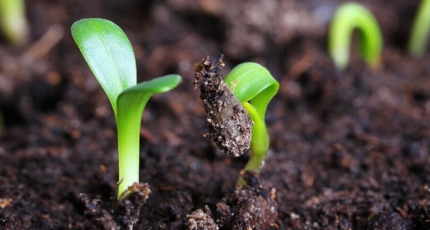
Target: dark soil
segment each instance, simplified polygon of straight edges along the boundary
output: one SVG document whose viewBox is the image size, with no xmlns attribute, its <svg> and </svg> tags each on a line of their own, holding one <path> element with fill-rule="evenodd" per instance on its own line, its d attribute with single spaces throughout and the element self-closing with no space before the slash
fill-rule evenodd
<svg viewBox="0 0 430 230">
<path fill-rule="evenodd" d="M 140 210 L 135 229 L 190 229 L 194 226 L 232 229 L 237 220 L 223 218 L 223 214 L 243 210 L 238 206 L 249 207 L 246 202 L 264 199 L 278 208 L 269 219 L 258 219 L 262 225 L 240 225 L 258 229 L 268 228 L 291 229 L 430 229 L 430 48 L 422 59 L 408 57 L 405 47 L 411 26 L 419 1 L 362 1 L 376 16 L 381 26 L 385 42 L 381 69 L 369 70 L 354 52 L 350 67 L 342 73 L 335 69 L 326 52 L 327 23 L 340 1 L 287 1 L 168 0 L 162 1 L 102 1 L 64 0 L 60 1 L 34 0 L 26 3 L 31 29 L 30 43 L 22 49 L 14 49 L 0 38 L 0 110 L 5 122 L 0 133 L 0 229 L 99 229 L 105 226 L 90 213 L 91 201 L 102 202 L 101 208 L 110 207 L 115 193 L 117 178 L 116 126 L 108 100 L 84 61 L 68 30 L 74 21 L 87 17 L 100 17 L 112 20 L 124 29 L 134 47 L 137 59 L 139 82 L 170 73 L 179 73 L 184 80 L 174 91 L 153 97 L 149 102 L 143 116 L 141 131 L 141 183 L 149 183 L 151 194 Z M 225 53 L 223 75 L 240 62 L 254 61 L 266 66 L 280 83 L 280 90 L 269 106 L 266 117 L 271 139 L 269 156 L 260 176 L 245 191 L 235 190 L 235 183 L 249 156 L 249 152 L 238 158 L 231 158 L 222 153 L 211 140 L 203 137 L 208 131 L 199 90 L 193 89 L 194 65 L 207 55 L 215 56 Z M 239 202 L 238 194 L 257 196 Z M 36 43 L 44 34 L 47 38 L 41 46 Z M 82 193 L 86 194 L 88 203 L 83 201 Z"/>
</svg>

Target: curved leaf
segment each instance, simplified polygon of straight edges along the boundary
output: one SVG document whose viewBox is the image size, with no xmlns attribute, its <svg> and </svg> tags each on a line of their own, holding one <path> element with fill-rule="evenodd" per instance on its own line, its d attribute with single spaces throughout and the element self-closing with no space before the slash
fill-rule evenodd
<svg viewBox="0 0 430 230">
<path fill-rule="evenodd" d="M 117 98 L 120 93 L 131 86 L 136 85 L 136 63 L 134 53 L 131 45 L 127 37 L 121 28 L 109 20 L 93 18 L 79 20 L 71 26 L 72 35 L 79 48 L 90 68 L 107 95 L 116 115 L 117 112 Z"/>
<path fill-rule="evenodd" d="M 250 62 L 248 63 L 243 63 L 237 66 L 226 76 L 224 80 L 228 86 L 232 89 L 237 98 L 243 103 L 244 102 L 250 101 L 257 111 L 263 121 L 265 118 L 265 113 L 268 105 L 271 100 L 276 94 L 279 88 L 279 84 L 273 77 L 267 69 L 259 64 Z"/>
</svg>

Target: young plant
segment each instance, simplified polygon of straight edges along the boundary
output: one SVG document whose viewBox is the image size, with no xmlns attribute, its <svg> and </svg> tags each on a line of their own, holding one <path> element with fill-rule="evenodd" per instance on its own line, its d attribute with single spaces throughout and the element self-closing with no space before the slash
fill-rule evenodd
<svg viewBox="0 0 430 230">
<path fill-rule="evenodd" d="M 430 32 L 430 0 L 422 0 L 421 4 L 419 7 L 418 12 L 414 21 L 408 45 L 408 52 L 413 56 L 418 57 L 423 56 L 427 45 Z"/>
<path fill-rule="evenodd" d="M 111 104 L 116 118 L 118 134 L 119 174 L 118 199 L 123 198 L 129 186 L 139 182 L 139 144 L 141 117 L 146 104 L 152 95 L 169 91 L 174 88 L 180 83 L 181 79 L 180 75 L 169 75 L 136 84 L 137 79 L 136 74 L 136 62 L 132 47 L 124 32 L 117 25 L 110 21 L 103 19 L 91 18 L 77 21 L 71 27 L 72 35 L 81 52 L 93 73 L 109 98 Z"/>
<path fill-rule="evenodd" d="M 341 5 L 337 10 L 332 20 L 329 32 L 328 43 L 328 48 L 330 55 L 333 60 L 335 65 L 340 69 L 345 69 L 349 62 L 351 37 L 354 29 L 357 29 L 360 35 L 359 50 L 362 57 L 367 63 L 370 66 L 374 68 L 378 66 L 380 62 L 380 58 L 383 42 L 382 36 L 377 21 L 369 11 L 359 3 L 349 2 Z"/>
<path fill-rule="evenodd" d="M 25 5 L 23 0 L 0 0 L 0 28 L 4 35 L 7 40 L 12 44 L 16 46 L 20 46 L 24 45 L 27 39 L 28 33 L 28 28 L 27 21 L 25 15 Z"/>
<path fill-rule="evenodd" d="M 208 56 L 195 66 L 196 76 L 194 84 L 200 87 L 201 97 L 204 103 L 209 129 L 209 133 L 204 135 L 213 139 L 223 152 L 235 157 L 242 155 L 250 146 L 252 151 L 252 155 L 244 169 L 247 171 L 260 172 L 266 158 L 270 142 L 268 131 L 265 122 L 265 115 L 268 104 L 278 91 L 279 87 L 279 83 L 275 80 L 267 69 L 256 63 L 244 63 L 237 66 L 227 75 L 223 81 L 219 74 L 224 64 L 221 57 L 217 60 Z M 241 179 L 238 182 L 239 187 L 246 182 Z"/>
<path fill-rule="evenodd" d="M 252 129 L 251 148 L 252 154 L 244 169 L 258 173 L 260 173 L 266 158 L 270 143 L 270 139 L 265 122 L 265 116 L 267 107 L 269 103 L 276 94 L 279 88 L 279 84 L 273 77 L 267 69 L 259 64 L 250 62 L 248 63 L 243 63 L 235 67 L 232 71 L 228 73 L 224 80 L 244 107 L 248 112 L 254 124 Z M 240 185 L 245 182 L 240 179 L 238 183 Z"/>
</svg>

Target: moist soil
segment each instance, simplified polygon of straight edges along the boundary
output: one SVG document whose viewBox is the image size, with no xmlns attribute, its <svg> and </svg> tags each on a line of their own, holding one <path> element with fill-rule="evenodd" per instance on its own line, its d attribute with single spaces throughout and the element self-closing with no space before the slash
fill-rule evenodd
<svg viewBox="0 0 430 230">
<path fill-rule="evenodd" d="M 28 44 L 17 50 L 0 38 L 0 110 L 4 121 L 0 131 L 0 229 L 99 229 L 126 228 L 132 224 L 137 229 L 275 229 L 430 229 L 430 64 L 429 48 L 423 58 L 411 58 L 406 51 L 408 36 L 419 1 L 361 1 L 374 13 L 380 24 L 384 38 L 382 62 L 378 69 L 370 69 L 360 60 L 356 48 L 352 49 L 350 66 L 344 71 L 336 70 L 326 52 L 328 22 L 341 1 L 276 1 L 202 0 L 126 1 L 35 0 L 26 2 L 31 31 Z M 130 199 L 119 207 L 114 200 L 117 180 L 116 124 L 108 100 L 84 61 L 68 30 L 73 22 L 85 17 L 100 17 L 110 19 L 122 27 L 130 39 L 136 54 L 139 82 L 170 73 L 179 73 L 184 79 L 174 91 L 152 97 L 143 115 L 141 131 L 140 182 L 149 184 L 150 196 Z M 266 120 L 271 138 L 270 151 L 260 176 L 243 173 L 249 185 L 235 190 L 235 184 L 251 152 L 234 159 L 221 152 L 211 140 L 203 137 L 208 130 L 199 90 L 194 87 L 194 65 L 208 55 L 217 57 L 221 53 L 225 54 L 223 76 L 237 64 L 248 61 L 254 61 L 266 66 L 280 83 L 280 89 L 267 110 Z"/>
</svg>

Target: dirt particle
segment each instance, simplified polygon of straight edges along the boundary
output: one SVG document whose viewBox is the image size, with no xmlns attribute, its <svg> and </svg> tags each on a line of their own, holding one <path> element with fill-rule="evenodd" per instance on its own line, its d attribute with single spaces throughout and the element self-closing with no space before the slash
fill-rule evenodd
<svg viewBox="0 0 430 230">
<path fill-rule="evenodd" d="M 219 228 L 218 226 L 212 218 L 210 210 L 207 205 L 204 212 L 201 208 L 187 215 L 188 220 L 186 224 L 188 230 L 218 230 Z"/>
<path fill-rule="evenodd" d="M 0 198 L 0 208 L 4 209 L 5 208 L 11 204 L 12 203 L 12 199 L 10 198 Z"/>
<path fill-rule="evenodd" d="M 276 223 L 278 215 L 277 209 L 278 207 L 275 194 L 276 192 L 274 188 L 268 189 L 263 186 L 255 173 L 248 171 L 244 173 L 243 178 L 248 184 L 240 188 L 238 188 L 232 193 L 225 196 L 217 206 L 216 212 L 218 217 L 217 221 L 220 227 L 224 229 L 278 229 L 278 225 Z"/>
<path fill-rule="evenodd" d="M 212 139 L 222 151 L 230 156 L 239 157 L 250 147 L 253 123 L 248 113 L 241 103 L 236 97 L 231 90 L 219 75 L 224 65 L 222 61 L 223 55 L 220 55 L 219 59 L 207 56 L 200 62 L 195 65 L 195 76 L 194 85 L 200 88 L 201 93 L 200 97 L 204 105 L 206 113 L 206 119 L 208 123 L 209 133 L 203 136 Z"/>
<path fill-rule="evenodd" d="M 81 193 L 80 198 L 84 203 L 86 208 L 85 213 L 88 216 L 94 218 L 103 229 L 131 229 L 136 224 L 141 208 L 145 204 L 150 192 L 151 192 L 148 184 L 135 183 L 126 190 L 118 201 L 106 202 L 99 199 L 91 199 L 85 194 Z"/>
</svg>

